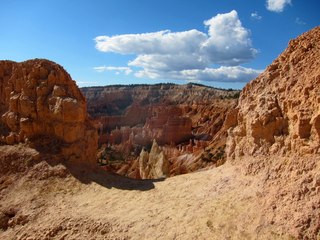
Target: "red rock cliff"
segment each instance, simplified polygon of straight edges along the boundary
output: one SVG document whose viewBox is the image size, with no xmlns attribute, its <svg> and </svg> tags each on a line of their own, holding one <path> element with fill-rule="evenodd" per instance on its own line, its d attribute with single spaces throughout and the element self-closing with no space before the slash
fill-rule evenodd
<svg viewBox="0 0 320 240">
<path fill-rule="evenodd" d="M 136 178 L 143 177 L 139 172 L 138 159 L 142 148 L 150 149 L 154 139 L 158 143 L 168 161 L 168 176 L 196 171 L 202 168 L 218 166 L 225 162 L 225 146 L 228 126 L 235 121 L 232 117 L 227 117 L 229 111 L 236 107 L 239 91 L 215 89 L 197 84 L 178 85 L 172 84 L 158 84 L 156 85 L 139 85 L 94 87 L 81 89 L 88 100 L 88 111 L 95 120 L 96 125 L 99 126 L 101 150 L 99 154 L 99 161 L 109 170 L 130 177 Z M 154 173 L 147 177 L 155 177 Z"/>
<path fill-rule="evenodd" d="M 87 118 L 86 100 L 74 82 L 66 71 L 59 65 L 47 60 L 37 59 L 19 63 L 8 61 L 0 61 L 0 113 L 2 117 L 0 123 L 1 143 L 12 144 L 22 142 L 29 142 L 41 150 L 57 153 L 61 153 L 64 158 L 70 162 L 95 163 L 98 136 L 96 130 Z"/>
</svg>

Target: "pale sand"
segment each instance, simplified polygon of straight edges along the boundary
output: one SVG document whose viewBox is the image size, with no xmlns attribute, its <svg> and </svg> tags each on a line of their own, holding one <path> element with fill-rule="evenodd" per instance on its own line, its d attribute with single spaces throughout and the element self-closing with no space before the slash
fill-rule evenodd
<svg viewBox="0 0 320 240">
<path fill-rule="evenodd" d="M 283 219 L 277 224 L 270 223 L 270 216 L 277 216 L 271 211 L 279 211 L 267 208 L 263 205 L 269 201 L 268 195 L 270 188 L 263 189 L 263 175 L 245 175 L 242 168 L 227 163 L 221 167 L 205 171 L 168 178 L 162 181 L 140 180 L 132 180 L 117 176 L 104 173 L 91 174 L 90 178 L 75 174 L 76 177 L 67 174 L 64 166 L 59 165 L 52 167 L 45 162 L 40 162 L 18 178 L 10 175 L 6 182 L 11 182 L 1 193 L 1 208 L 16 208 L 16 214 L 11 221 L 12 226 L 5 231 L 0 232 L 0 239 L 171 239 L 291 239 L 282 227 Z M 273 192 L 269 199 L 278 201 Z"/>
</svg>

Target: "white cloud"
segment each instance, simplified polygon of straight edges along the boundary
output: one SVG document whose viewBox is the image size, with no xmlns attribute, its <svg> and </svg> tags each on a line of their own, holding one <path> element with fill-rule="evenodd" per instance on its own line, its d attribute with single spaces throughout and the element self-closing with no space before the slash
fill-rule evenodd
<svg viewBox="0 0 320 240">
<path fill-rule="evenodd" d="M 214 63 L 226 65 L 238 65 L 242 63 L 247 62 L 255 57 L 257 53 L 256 49 L 252 48 L 252 43 L 250 38 L 250 34 L 249 30 L 245 29 L 242 25 L 235 10 L 234 10 L 229 13 L 224 14 L 220 14 L 204 22 L 205 25 L 209 27 L 209 36 L 206 42 L 203 43 L 202 49 L 206 56 L 209 57 L 211 63 Z"/>
<path fill-rule="evenodd" d="M 215 69 L 211 68 L 206 68 L 202 70 L 197 69 L 191 70 L 186 70 L 182 71 L 182 75 L 188 79 L 189 80 L 211 81 L 222 82 L 228 82 L 233 81 L 242 82 L 246 82 L 257 77 L 262 71 L 261 70 L 257 70 L 250 68 L 245 68 L 240 66 L 228 67 L 222 66 L 220 67 Z"/>
<path fill-rule="evenodd" d="M 145 69 L 152 69 L 162 71 L 178 70 L 191 69 L 200 68 L 204 68 L 208 65 L 208 61 L 200 58 L 197 54 L 180 53 L 178 54 L 156 54 L 142 55 L 138 55 L 134 60 L 129 62 L 129 66 L 141 67 Z"/>
<path fill-rule="evenodd" d="M 96 46 L 97 50 L 104 52 L 112 52 L 122 54 L 134 54 L 137 56 L 128 63 L 128 68 L 132 71 L 130 67 L 141 68 L 135 73 L 135 77 L 157 79 L 167 79 L 204 80 L 209 81 L 211 76 L 211 81 L 224 81 L 227 79 L 231 81 L 242 81 L 251 79 L 253 75 L 257 76 L 257 72 L 252 73 L 251 69 L 248 71 L 241 67 L 233 68 L 230 66 L 237 66 L 253 59 L 259 51 L 253 48 L 249 30 L 243 27 L 236 11 L 234 10 L 228 13 L 219 14 L 203 22 L 208 29 L 207 33 L 199 31 L 194 29 L 181 32 L 173 32 L 166 30 L 157 32 L 137 34 L 128 34 L 112 36 L 99 36 L 95 38 Z M 96 71 L 114 71 L 112 70 L 127 71 L 123 69 L 113 69 L 109 67 L 97 67 Z M 235 77 L 232 77 L 226 73 L 222 74 L 222 71 L 232 70 Z M 214 64 L 222 65 L 226 67 L 214 69 L 210 67 Z M 222 77 L 219 80 L 217 76 Z"/>
<path fill-rule="evenodd" d="M 263 71 L 250 68 L 246 68 L 239 66 L 222 66 L 218 68 L 193 69 L 184 70 L 180 71 L 160 72 L 155 70 L 146 70 L 146 69 L 139 71 L 135 74 L 136 77 L 145 78 L 156 79 L 163 78 L 168 79 L 183 80 L 195 82 L 203 81 L 222 82 L 246 82 L 255 78 Z"/>
<path fill-rule="evenodd" d="M 97 72 L 114 71 L 115 71 L 117 75 L 121 73 L 119 72 L 123 72 L 127 75 L 130 75 L 128 74 L 132 73 L 132 69 L 129 67 L 122 67 L 106 66 L 101 66 L 99 67 L 94 67 L 94 70 L 98 71 Z"/>
<path fill-rule="evenodd" d="M 267 6 L 266 6 L 268 10 L 275 12 L 282 12 L 284 9 L 286 5 L 291 4 L 291 0 L 267 0 Z"/>
<path fill-rule="evenodd" d="M 295 19 L 295 23 L 299 25 L 306 25 L 306 22 L 305 22 L 298 17 Z"/>
<path fill-rule="evenodd" d="M 251 19 L 257 20 L 261 20 L 262 18 L 263 17 L 259 15 L 258 12 L 254 12 L 252 13 L 251 14 Z"/>
<path fill-rule="evenodd" d="M 181 52 L 191 52 L 198 48 L 201 43 L 206 40 L 207 36 L 203 33 L 195 29 L 187 31 L 181 32 L 172 32 L 168 30 L 150 33 L 136 34 L 130 34 L 118 35 L 110 37 L 106 36 L 99 36 L 95 38 L 96 43 L 96 47 L 99 51 L 108 52 L 112 52 L 124 54 L 169 54 Z"/>
</svg>

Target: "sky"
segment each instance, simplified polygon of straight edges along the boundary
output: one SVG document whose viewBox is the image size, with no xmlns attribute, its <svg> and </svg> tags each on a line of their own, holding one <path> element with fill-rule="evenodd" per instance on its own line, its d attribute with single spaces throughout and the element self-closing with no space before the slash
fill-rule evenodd
<svg viewBox="0 0 320 240">
<path fill-rule="evenodd" d="M 35 58 L 45 58 L 58 63 L 64 67 L 80 87 L 89 86 L 101 86 L 117 84 L 167 83 L 168 82 L 180 84 L 195 82 L 214 87 L 241 89 L 249 81 L 253 79 L 267 67 L 286 47 L 290 40 L 320 24 L 320 0 L 192 0 L 188 1 L 176 0 L 62 0 L 0 0 L 0 60 L 24 61 Z"/>
</svg>

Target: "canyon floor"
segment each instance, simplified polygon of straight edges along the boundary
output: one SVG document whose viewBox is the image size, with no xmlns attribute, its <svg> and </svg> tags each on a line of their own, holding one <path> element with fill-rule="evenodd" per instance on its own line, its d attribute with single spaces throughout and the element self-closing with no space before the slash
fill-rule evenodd
<svg viewBox="0 0 320 240">
<path fill-rule="evenodd" d="M 91 173 L 75 169 L 69 169 L 60 164 L 56 164 L 48 157 L 38 156 L 36 150 L 21 146 L 2 146 L 0 152 L 5 155 L 0 159 L 8 159 L 10 155 L 19 153 L 20 158 L 37 160 L 29 162 L 24 170 L 13 162 L 6 173 L 1 178 L 1 223 L 7 215 L 8 229 L 0 232 L 0 239 L 294 239 L 281 224 L 270 220 L 271 215 L 276 215 L 276 208 L 264 209 L 269 205 L 264 205 L 266 201 L 271 201 L 276 195 L 278 184 L 272 187 L 267 188 L 265 170 L 253 175 L 243 168 L 229 162 L 218 168 L 174 177 L 163 180 L 135 180 L 107 173 L 98 169 Z M 289 218 L 285 224 L 289 226 L 295 220 Z M 288 192 L 290 190 L 290 183 L 286 183 Z M 299 179 L 305 179 L 300 174 Z M 308 171 L 301 174 L 308 175 Z M 281 200 L 277 199 L 279 205 Z"/>
</svg>

